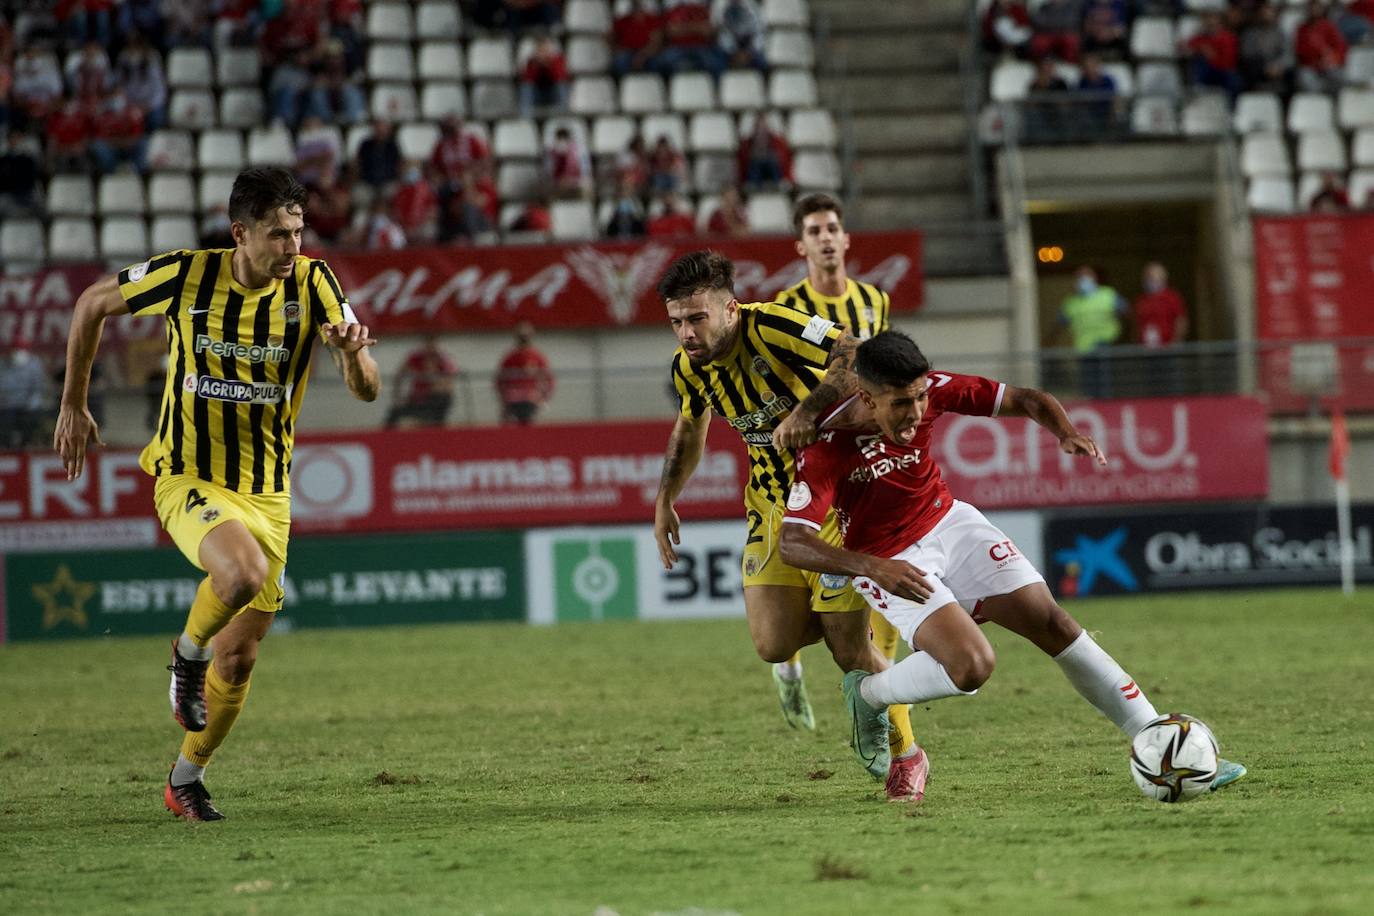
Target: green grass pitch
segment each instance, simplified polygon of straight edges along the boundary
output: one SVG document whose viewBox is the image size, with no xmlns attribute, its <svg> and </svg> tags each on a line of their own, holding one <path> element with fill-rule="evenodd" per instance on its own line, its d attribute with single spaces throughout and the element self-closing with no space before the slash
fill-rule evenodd
<svg viewBox="0 0 1374 916">
<path fill-rule="evenodd" d="M 821 727 L 815 735 L 789 732 L 777 712 L 767 668 L 753 656 L 743 622 L 393 628 L 275 634 L 265 643 L 248 709 L 206 778 L 228 821 L 200 825 L 178 822 L 161 807 L 161 787 L 180 737 L 166 706 L 165 640 L 131 639 L 0 646 L 0 913 L 349 913 L 614 914 L 1081 913 L 1366 913 L 1374 911 L 1373 615 L 1367 595 L 1344 601 L 1331 591 L 1275 591 L 1078 602 L 1070 608 L 1147 690 L 1160 710 L 1187 711 L 1213 725 L 1225 753 L 1251 767 L 1245 782 L 1176 807 L 1145 800 L 1128 777 L 1125 739 L 1074 694 L 1051 661 L 1006 632 L 988 627 L 999 657 L 997 673 L 976 698 L 932 703 L 912 716 L 933 763 L 927 799 L 918 806 L 889 805 L 847 752 L 837 673 L 820 648 L 806 650 L 807 677 Z"/>
</svg>

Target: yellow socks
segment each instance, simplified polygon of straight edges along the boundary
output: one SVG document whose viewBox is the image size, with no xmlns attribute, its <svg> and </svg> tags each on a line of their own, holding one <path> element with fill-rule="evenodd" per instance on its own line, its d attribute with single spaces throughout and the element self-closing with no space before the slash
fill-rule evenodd
<svg viewBox="0 0 1374 916">
<path fill-rule="evenodd" d="M 204 647 L 209 645 L 211 639 L 237 614 L 239 609 L 229 607 L 213 592 L 208 575 L 199 586 L 187 620 L 185 632 L 198 646 Z"/>
<path fill-rule="evenodd" d="M 186 759 L 201 767 L 207 765 L 213 753 L 223 741 L 233 726 L 246 701 L 252 678 L 240 684 L 231 684 L 220 677 L 213 663 L 209 666 L 206 677 L 207 725 L 202 732 L 188 732 L 183 741 L 181 753 Z"/>
</svg>

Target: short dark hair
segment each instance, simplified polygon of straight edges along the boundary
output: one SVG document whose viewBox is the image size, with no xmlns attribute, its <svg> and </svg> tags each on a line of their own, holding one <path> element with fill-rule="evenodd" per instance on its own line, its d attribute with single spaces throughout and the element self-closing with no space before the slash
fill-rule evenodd
<svg viewBox="0 0 1374 916">
<path fill-rule="evenodd" d="M 930 371 L 931 365 L 912 338 L 900 331 L 884 331 L 861 343 L 856 352 L 855 371 L 861 380 L 877 385 L 904 388 Z"/>
<path fill-rule="evenodd" d="M 804 218 L 813 213 L 829 211 L 834 211 L 842 223 L 843 219 L 843 207 L 838 199 L 828 193 L 813 193 L 801 197 L 794 205 L 792 217 L 794 228 L 797 234 L 801 235 Z"/>
<path fill-rule="evenodd" d="M 230 221 L 253 225 L 281 207 L 303 209 L 308 196 L 307 189 L 299 182 L 291 171 L 280 167 L 260 167 L 248 169 L 238 174 L 233 184 L 228 203 L 228 214 Z"/>
<path fill-rule="evenodd" d="M 732 293 L 735 276 L 735 266 L 731 260 L 718 252 L 707 249 L 689 253 L 678 258 L 670 265 L 657 286 L 659 297 L 665 302 L 684 299 L 704 290 L 725 290 Z"/>
</svg>

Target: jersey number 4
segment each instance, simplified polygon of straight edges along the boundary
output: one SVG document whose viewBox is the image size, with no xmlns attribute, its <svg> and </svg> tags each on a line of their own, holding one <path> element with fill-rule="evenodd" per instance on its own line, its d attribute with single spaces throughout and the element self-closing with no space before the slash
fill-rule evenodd
<svg viewBox="0 0 1374 916">
<path fill-rule="evenodd" d="M 208 500 L 200 494 L 198 490 L 193 488 L 187 493 L 185 507 L 185 512 L 189 513 L 202 506 L 207 504 Z"/>
</svg>

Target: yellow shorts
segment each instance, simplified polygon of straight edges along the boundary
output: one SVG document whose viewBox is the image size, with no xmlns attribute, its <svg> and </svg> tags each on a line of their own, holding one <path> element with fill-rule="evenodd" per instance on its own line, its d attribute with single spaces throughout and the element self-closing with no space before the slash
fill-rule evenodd
<svg viewBox="0 0 1374 916">
<path fill-rule="evenodd" d="M 288 493 L 260 494 L 241 494 L 191 475 L 158 476 L 155 486 L 155 507 L 162 525 L 184 556 L 199 569 L 204 569 L 199 559 L 200 544 L 206 535 L 221 524 L 234 519 L 243 523 L 262 549 L 268 562 L 268 577 L 265 585 L 248 606 L 264 612 L 275 612 L 281 609 L 284 599 L 284 577 L 290 522 L 290 497 Z"/>
<path fill-rule="evenodd" d="M 798 569 L 783 562 L 778 551 L 778 542 L 782 527 L 784 513 L 781 506 L 776 506 L 751 490 L 746 490 L 745 501 L 748 533 L 743 553 L 743 583 L 746 588 L 755 585 L 775 585 L 807 588 L 811 593 L 813 610 L 817 612 L 847 612 L 865 609 L 866 603 L 860 594 L 853 589 L 850 578 L 842 575 L 824 574 Z M 832 545 L 843 546 L 837 522 L 832 511 L 819 535 Z"/>
</svg>

